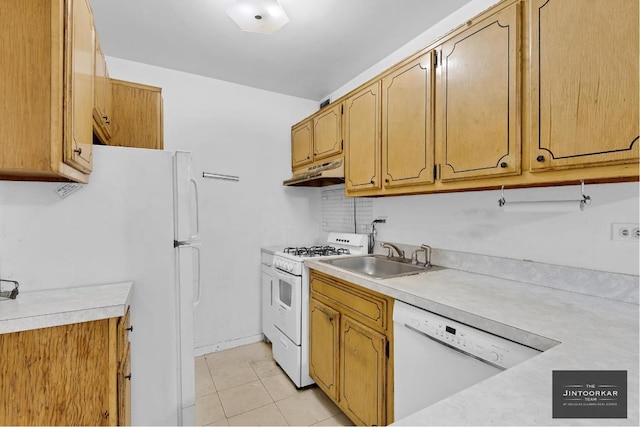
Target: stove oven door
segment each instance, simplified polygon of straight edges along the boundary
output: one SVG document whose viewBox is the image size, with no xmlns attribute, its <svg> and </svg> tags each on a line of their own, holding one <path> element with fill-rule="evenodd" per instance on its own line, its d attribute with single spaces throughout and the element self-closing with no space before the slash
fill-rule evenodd
<svg viewBox="0 0 640 427">
<path fill-rule="evenodd" d="M 275 321 L 275 326 L 283 333 L 297 346 L 301 346 L 302 296 L 302 277 L 293 275 L 278 269 L 274 267 L 275 282 L 273 288 L 273 299 L 276 310 Z"/>
</svg>

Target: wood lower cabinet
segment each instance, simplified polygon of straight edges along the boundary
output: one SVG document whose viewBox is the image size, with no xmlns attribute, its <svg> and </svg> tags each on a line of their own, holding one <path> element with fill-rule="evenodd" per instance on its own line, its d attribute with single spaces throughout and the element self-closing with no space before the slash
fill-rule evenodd
<svg viewBox="0 0 640 427">
<path fill-rule="evenodd" d="M 443 43 L 438 51 L 436 110 L 436 124 L 438 145 L 439 179 L 446 181 L 519 174 L 521 169 L 519 108 L 520 98 L 520 4 L 516 3 L 497 14 L 477 23 Z"/>
<path fill-rule="evenodd" d="M 310 375 L 320 387 L 356 425 L 385 425 L 393 422 L 393 370 L 392 339 L 392 317 L 393 299 L 311 269 L 310 278 Z"/>
<path fill-rule="evenodd" d="M 590 0 L 587 8 L 581 0 L 532 0 L 531 5 L 532 28 L 531 93 L 531 129 L 530 164 L 533 171 L 575 168 L 582 168 L 587 165 L 637 163 L 639 159 L 639 2 L 635 0 Z"/>
<path fill-rule="evenodd" d="M 340 313 L 315 299 L 311 297 L 310 304 L 310 313 L 309 317 L 310 327 L 313 332 L 310 336 L 310 351 L 309 362 L 310 376 L 312 376 L 320 388 L 334 401 L 338 400 L 339 389 L 338 384 L 339 351 L 340 345 Z"/>
<path fill-rule="evenodd" d="M 0 335 L 0 415 L 0 423 L 6 425 L 130 425 L 130 378 L 129 361 L 130 353 L 126 328 L 119 327 L 123 317 L 31 330 Z M 122 357 L 117 348 L 127 342 Z"/>
<path fill-rule="evenodd" d="M 94 89 L 93 84 L 94 32 L 92 12 L 87 0 L 3 0 L 1 7 L 2 25 L 0 29 L 0 43 L 3 59 L 0 63 L 0 109 L 2 113 L 2 125 L 0 129 L 0 179 L 52 180 L 70 180 L 86 183 L 92 168 L 93 119 L 92 114 Z"/>
<path fill-rule="evenodd" d="M 341 365 L 340 370 L 340 393 L 343 411 L 359 425 L 382 425 L 386 424 L 385 396 L 387 388 L 387 358 L 386 354 L 387 342 L 386 336 L 344 315 L 341 323 L 340 346 Z"/>
<path fill-rule="evenodd" d="M 161 88 L 147 85 L 119 80 L 111 79 L 112 91 L 112 112 L 110 145 L 139 148 L 156 149 L 163 150 L 163 104 Z"/>
</svg>

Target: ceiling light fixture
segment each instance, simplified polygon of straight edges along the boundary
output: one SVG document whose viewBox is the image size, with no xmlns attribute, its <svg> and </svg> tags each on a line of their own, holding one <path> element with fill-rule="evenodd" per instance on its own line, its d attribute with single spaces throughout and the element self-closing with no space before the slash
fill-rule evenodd
<svg viewBox="0 0 640 427">
<path fill-rule="evenodd" d="M 267 34 L 271 34 L 283 27 L 289 20 L 278 0 L 235 0 L 225 11 L 237 25 L 244 31 L 255 32 Z"/>
</svg>

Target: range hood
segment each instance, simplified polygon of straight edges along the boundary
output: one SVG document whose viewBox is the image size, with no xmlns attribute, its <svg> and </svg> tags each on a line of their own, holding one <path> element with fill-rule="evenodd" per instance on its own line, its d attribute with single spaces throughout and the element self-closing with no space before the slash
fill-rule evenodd
<svg viewBox="0 0 640 427">
<path fill-rule="evenodd" d="M 319 187 L 344 183 L 344 159 L 340 157 L 340 159 L 312 166 L 306 169 L 294 172 L 293 177 L 287 180 L 283 181 L 283 185 L 288 186 L 302 186 Z"/>
</svg>

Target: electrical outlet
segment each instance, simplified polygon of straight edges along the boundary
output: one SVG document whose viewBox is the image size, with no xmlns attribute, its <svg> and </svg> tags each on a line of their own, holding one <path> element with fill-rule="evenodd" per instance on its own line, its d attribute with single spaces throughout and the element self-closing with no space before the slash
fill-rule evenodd
<svg viewBox="0 0 640 427">
<path fill-rule="evenodd" d="M 635 223 L 612 223 L 612 231 L 611 240 L 615 241 L 619 241 L 636 242 L 640 241 L 640 229 L 639 224 Z"/>
</svg>

